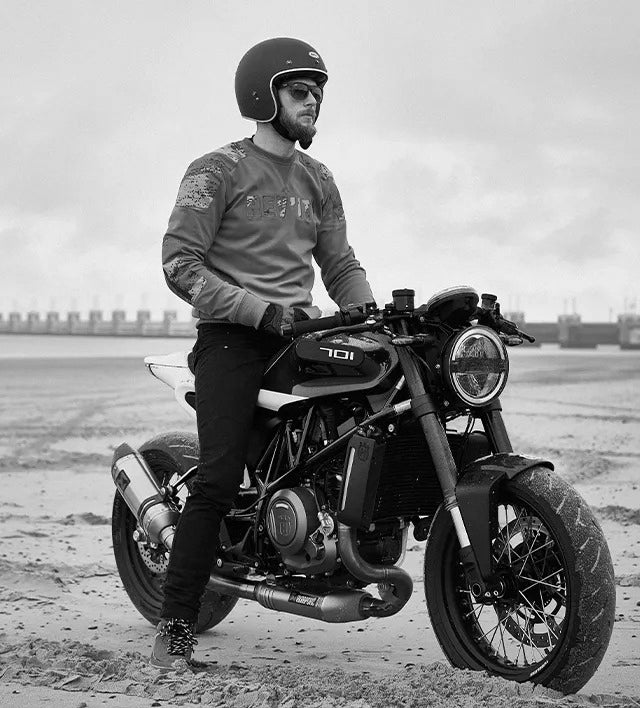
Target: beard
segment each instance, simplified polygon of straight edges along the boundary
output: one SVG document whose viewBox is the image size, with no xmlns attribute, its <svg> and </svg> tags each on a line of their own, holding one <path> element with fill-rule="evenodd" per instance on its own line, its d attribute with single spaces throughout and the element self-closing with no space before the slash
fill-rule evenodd
<svg viewBox="0 0 640 708">
<path fill-rule="evenodd" d="M 315 122 L 310 124 L 297 121 L 296 118 L 289 115 L 287 111 L 280 110 L 279 121 L 289 135 L 292 140 L 297 140 L 305 150 L 311 143 L 313 138 L 316 134 L 317 130 L 315 126 Z"/>
</svg>

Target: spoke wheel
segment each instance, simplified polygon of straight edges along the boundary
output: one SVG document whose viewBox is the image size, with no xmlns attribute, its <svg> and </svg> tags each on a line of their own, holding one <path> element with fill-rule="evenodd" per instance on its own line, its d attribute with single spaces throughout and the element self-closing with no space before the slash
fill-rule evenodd
<svg viewBox="0 0 640 708">
<path fill-rule="evenodd" d="M 564 561 L 560 554 L 559 545 L 542 521 L 522 504 L 503 504 L 498 506 L 498 529 L 493 542 L 493 555 L 497 570 L 506 588 L 504 596 L 494 604 L 483 604 L 474 598 L 467 584 L 462 566 L 459 562 L 448 582 L 448 593 L 460 608 L 459 627 L 467 633 L 485 658 L 510 670 L 521 668 L 535 669 L 559 644 L 566 621 L 569 595 Z"/>
<path fill-rule="evenodd" d="M 497 517 L 491 547 L 495 568 L 505 588 L 501 597 L 483 603 L 473 596 L 459 558 L 459 546 L 450 515 L 441 507 L 435 515 L 428 538 L 425 556 L 425 591 L 432 624 L 443 651 L 455 666 L 487 671 L 515 681 L 534 681 L 567 693 L 579 690 L 595 672 L 607 647 L 613 625 L 615 606 L 615 587 L 610 554 L 602 532 L 590 509 L 573 488 L 546 468 L 534 467 L 506 482 L 499 491 L 496 504 Z"/>
</svg>

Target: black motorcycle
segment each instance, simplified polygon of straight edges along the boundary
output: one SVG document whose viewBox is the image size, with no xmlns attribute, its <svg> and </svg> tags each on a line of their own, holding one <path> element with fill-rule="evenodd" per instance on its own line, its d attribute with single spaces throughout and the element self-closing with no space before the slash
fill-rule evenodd
<svg viewBox="0 0 640 708">
<path fill-rule="evenodd" d="M 370 305 L 339 311 L 335 316 L 295 323 L 285 333 L 291 339 L 268 365 L 258 401 L 243 482 L 233 508 L 223 521 L 216 557 L 198 621 L 198 632 L 214 626 L 227 616 L 239 598 L 251 599 L 268 608 L 331 622 L 348 622 L 394 615 L 412 596 L 412 579 L 401 567 L 410 527 L 416 540 L 426 540 L 423 587 L 433 628 L 445 655 L 457 667 L 486 671 L 516 681 L 533 681 L 567 693 L 577 691 L 592 677 L 607 648 L 614 622 L 615 590 L 611 558 L 602 530 L 586 503 L 570 485 L 554 473 L 551 462 L 514 453 L 503 419 L 499 397 L 507 382 L 509 366 L 506 346 L 533 339 L 502 317 L 495 295 L 479 295 L 470 287 L 452 287 L 433 296 L 426 305 L 415 307 L 412 290 L 397 290 L 384 310 Z M 153 624 L 159 620 L 165 574 L 177 519 L 196 472 L 198 441 L 193 433 L 174 432 L 159 435 L 135 450 L 124 442 L 115 452 L 111 472 L 116 486 L 112 524 L 114 552 L 122 583 L 136 608 Z M 193 376 L 185 353 L 144 359 L 151 372 L 173 388 L 178 403 L 195 416 Z M 377 598 L 366 589 L 377 583 Z"/>
</svg>

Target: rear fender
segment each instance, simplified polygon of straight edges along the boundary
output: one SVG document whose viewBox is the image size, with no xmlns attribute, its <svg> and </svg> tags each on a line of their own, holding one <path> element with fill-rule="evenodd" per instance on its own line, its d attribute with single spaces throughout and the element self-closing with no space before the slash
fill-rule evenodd
<svg viewBox="0 0 640 708">
<path fill-rule="evenodd" d="M 171 432 L 163 433 L 147 441 L 140 446 L 139 450 L 145 457 L 145 458 L 160 454 L 164 454 L 170 457 L 180 469 L 182 475 L 198 464 L 199 452 L 199 444 L 197 434 L 190 432 Z"/>
<path fill-rule="evenodd" d="M 174 431 L 163 433 L 145 442 L 139 447 L 139 451 L 153 468 L 154 462 L 162 464 L 161 458 L 166 455 L 170 457 L 179 468 L 181 476 L 197 466 L 199 458 L 199 443 L 197 434 L 191 432 Z M 223 518 L 221 523 L 220 534 L 221 540 L 227 545 L 231 544 L 226 525 Z M 191 475 L 190 480 L 195 479 Z"/>
<path fill-rule="evenodd" d="M 554 466 L 550 461 L 527 457 L 513 453 L 498 453 L 474 461 L 466 466 L 455 488 L 456 497 L 464 523 L 482 578 L 486 581 L 491 578 L 494 569 L 492 567 L 491 541 L 497 530 L 497 493 L 502 483 L 535 466 L 542 466 L 552 470 Z"/>
</svg>

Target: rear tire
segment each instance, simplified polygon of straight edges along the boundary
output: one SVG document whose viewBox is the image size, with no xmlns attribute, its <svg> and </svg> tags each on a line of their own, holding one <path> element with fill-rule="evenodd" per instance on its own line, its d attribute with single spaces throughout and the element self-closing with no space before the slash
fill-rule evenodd
<svg viewBox="0 0 640 708">
<path fill-rule="evenodd" d="M 434 631 L 445 654 L 455 667 L 482 670 L 519 682 L 533 681 L 565 693 L 577 692 L 593 676 L 603 657 L 610 639 L 615 615 L 615 583 L 610 553 L 600 526 L 585 502 L 571 486 L 548 469 L 538 466 L 523 472 L 504 484 L 498 493 L 499 524 L 492 540 L 492 553 L 508 587 L 503 598 L 490 604 L 479 603 L 472 597 L 458 557 L 459 546 L 450 514 L 441 506 L 435 515 L 427 541 L 424 570 L 426 600 Z"/>
<path fill-rule="evenodd" d="M 164 583 L 168 561 L 168 553 L 162 545 L 156 550 L 135 541 L 133 535 L 137 525 L 136 519 L 127 506 L 120 494 L 116 491 L 112 511 L 112 535 L 114 552 L 117 568 L 125 590 L 137 610 L 151 623 L 155 625 L 159 622 L 164 594 Z M 206 590 L 203 596 L 195 632 L 201 633 L 220 623 L 231 611 L 237 603 L 237 598 Z M 185 472 L 164 450 L 149 448 L 142 450 L 142 455 L 156 477 L 159 486 L 165 484 L 173 477 Z"/>
</svg>

